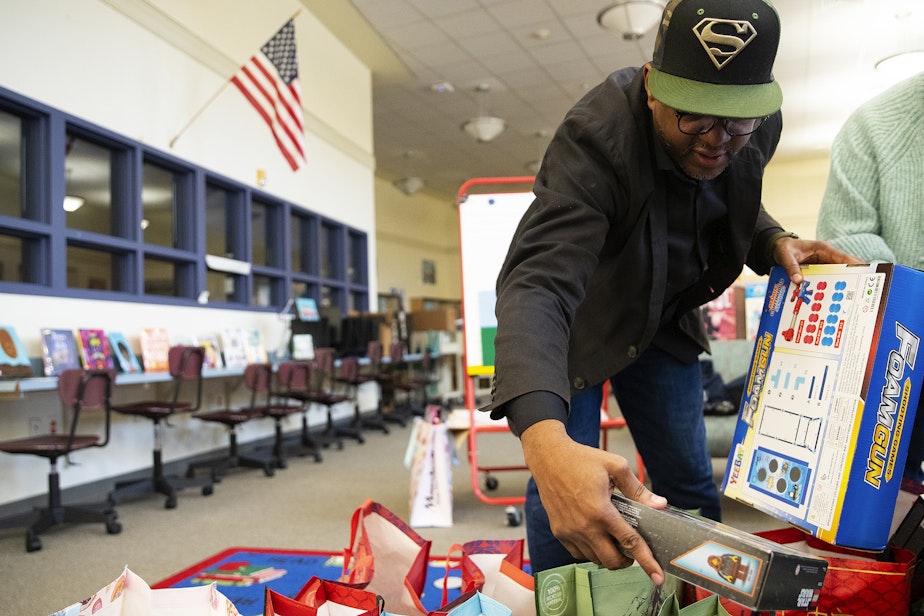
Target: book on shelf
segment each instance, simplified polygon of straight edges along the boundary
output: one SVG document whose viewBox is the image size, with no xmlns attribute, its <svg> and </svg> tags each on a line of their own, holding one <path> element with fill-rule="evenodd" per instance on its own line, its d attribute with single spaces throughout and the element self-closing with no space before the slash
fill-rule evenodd
<svg viewBox="0 0 924 616">
<path fill-rule="evenodd" d="M 140 363 L 136 355 L 124 335 L 120 332 L 109 332 L 108 336 L 111 352 L 116 364 L 121 371 L 125 373 L 139 373 L 142 371 Z"/>
<path fill-rule="evenodd" d="M 320 321 L 320 316 L 316 302 L 313 298 L 303 297 L 295 298 L 296 312 L 300 321 Z"/>
<path fill-rule="evenodd" d="M 96 328 L 80 328 L 78 331 L 78 342 L 81 353 L 81 358 L 84 368 L 91 370 L 108 370 L 114 368 L 114 360 L 111 353 L 109 343 L 104 330 Z"/>
<path fill-rule="evenodd" d="M 143 367 L 146 372 L 169 372 L 169 357 L 170 339 L 167 330 L 163 328 L 152 327 L 140 329 L 139 338 Z"/>
<path fill-rule="evenodd" d="M 0 330 L 0 377 L 29 377 L 33 376 L 32 366 L 24 347 L 15 329 L 11 326 L 1 325 Z"/>
<path fill-rule="evenodd" d="M 204 370 L 212 370 L 224 367 L 218 336 L 217 334 L 205 334 L 197 337 L 196 344 L 204 348 L 205 352 L 205 361 L 203 367 Z"/>
<path fill-rule="evenodd" d="M 220 333 L 221 346 L 223 353 L 225 366 L 230 369 L 241 368 L 246 367 L 248 361 L 246 348 L 247 342 L 247 334 L 243 328 L 224 328 Z"/>
<path fill-rule="evenodd" d="M 247 363 L 266 363 L 268 360 L 268 355 L 263 335 L 261 331 L 257 329 L 251 329 L 246 332 L 247 336 L 245 340 L 245 353 Z"/>
<path fill-rule="evenodd" d="M 313 336 L 310 334 L 294 334 L 292 337 L 292 358 L 296 360 L 309 360 L 314 359 L 314 353 Z"/>
<path fill-rule="evenodd" d="M 45 376 L 57 376 L 67 369 L 81 368 L 82 364 L 79 351 L 73 330 L 65 329 L 43 328 L 41 332 L 42 338 L 42 350 L 43 368 Z"/>
</svg>

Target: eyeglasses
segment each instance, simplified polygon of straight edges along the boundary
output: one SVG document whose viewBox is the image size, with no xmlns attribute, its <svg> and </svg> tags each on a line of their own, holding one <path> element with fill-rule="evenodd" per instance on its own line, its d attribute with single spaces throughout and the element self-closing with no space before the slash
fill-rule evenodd
<svg viewBox="0 0 924 616">
<path fill-rule="evenodd" d="M 683 112 L 674 110 L 678 123 L 678 129 L 683 133 L 689 135 L 698 135 L 707 133 L 713 129 L 717 124 L 721 122 L 726 133 L 730 136 L 744 136 L 755 132 L 767 118 L 767 116 L 756 118 L 720 118 L 712 116 Z"/>
</svg>

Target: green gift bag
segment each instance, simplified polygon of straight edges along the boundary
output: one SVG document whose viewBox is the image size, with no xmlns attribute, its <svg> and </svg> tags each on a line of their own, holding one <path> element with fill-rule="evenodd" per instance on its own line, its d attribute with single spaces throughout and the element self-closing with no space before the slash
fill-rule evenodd
<svg viewBox="0 0 924 616">
<path fill-rule="evenodd" d="M 682 581 L 673 576 L 667 575 L 664 584 L 657 587 L 640 567 L 634 566 L 618 570 L 609 570 L 592 563 L 580 563 L 535 573 L 536 588 L 535 595 L 538 616 L 656 616 L 729 616 L 714 596 L 711 601 L 703 600 L 681 609 L 679 601 L 682 597 Z"/>
</svg>

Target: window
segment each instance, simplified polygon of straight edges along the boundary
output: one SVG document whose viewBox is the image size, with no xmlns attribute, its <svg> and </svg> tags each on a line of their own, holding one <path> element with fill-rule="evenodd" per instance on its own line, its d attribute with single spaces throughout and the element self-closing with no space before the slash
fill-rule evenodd
<svg viewBox="0 0 924 616">
<path fill-rule="evenodd" d="M 320 276 L 327 278 L 338 278 L 342 276 L 343 261 L 342 254 L 341 227 L 326 220 L 321 226 L 320 243 Z"/>
<path fill-rule="evenodd" d="M 47 284 L 49 235 L 47 226 L 48 212 L 40 206 L 44 193 L 42 179 L 47 176 L 42 168 L 30 168 L 29 161 L 35 161 L 42 137 L 47 131 L 47 120 L 39 114 L 0 98 L 0 282 L 39 284 Z"/>
<path fill-rule="evenodd" d="M 28 146 L 28 141 L 23 138 L 24 123 L 20 117 L 0 109 L 0 215 L 19 218 L 24 217 L 25 207 L 25 196 L 23 186 L 23 149 Z"/>
<path fill-rule="evenodd" d="M 317 225 L 317 220 L 302 213 L 293 212 L 290 217 L 291 267 L 292 271 L 308 274 L 318 274 L 316 251 L 317 245 L 315 230 Z"/>
<path fill-rule="evenodd" d="M 0 292 L 33 293 L 37 284 L 47 288 L 42 292 L 71 297 L 195 305 L 208 290 L 208 300 L 237 308 L 280 311 L 291 297 L 314 297 L 320 306 L 361 306 L 367 302 L 366 241 L 365 234 L 241 184 L 0 88 Z"/>
<path fill-rule="evenodd" d="M 28 282 L 36 282 L 37 277 L 32 270 L 37 261 L 34 256 L 37 252 L 37 241 L 26 238 L 0 234 L 0 281 L 23 283 Z"/>
<path fill-rule="evenodd" d="M 74 134 L 68 132 L 65 148 L 65 195 L 63 205 L 66 215 L 66 226 L 71 229 L 106 235 L 116 235 L 113 223 L 112 190 L 113 165 L 115 157 L 112 149 L 89 141 Z"/>
<path fill-rule="evenodd" d="M 189 248 L 178 233 L 178 215 L 185 209 L 179 201 L 178 188 L 183 179 L 181 175 L 169 169 L 148 160 L 143 164 L 141 193 L 142 205 L 142 217 L 139 224 L 144 243 L 176 248 Z"/>
</svg>

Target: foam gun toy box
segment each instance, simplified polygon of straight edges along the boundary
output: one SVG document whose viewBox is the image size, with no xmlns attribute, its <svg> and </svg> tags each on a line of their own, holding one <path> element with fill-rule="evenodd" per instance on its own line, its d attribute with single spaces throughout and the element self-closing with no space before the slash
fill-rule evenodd
<svg viewBox="0 0 924 616">
<path fill-rule="evenodd" d="M 805 530 L 830 544 L 880 551 L 886 547 L 924 373 L 924 358 L 917 360 L 920 338 L 924 330 L 924 273 L 893 264 L 868 265 L 814 265 L 803 267 L 804 281 L 795 286 L 780 266 L 771 270 L 767 292 L 722 488 L 726 495 Z"/>
<path fill-rule="evenodd" d="M 755 610 L 808 610 L 817 604 L 828 566 L 827 560 L 671 507 L 664 510 L 653 509 L 616 494 L 611 498 L 620 513 L 644 538 L 664 572 Z"/>
</svg>

